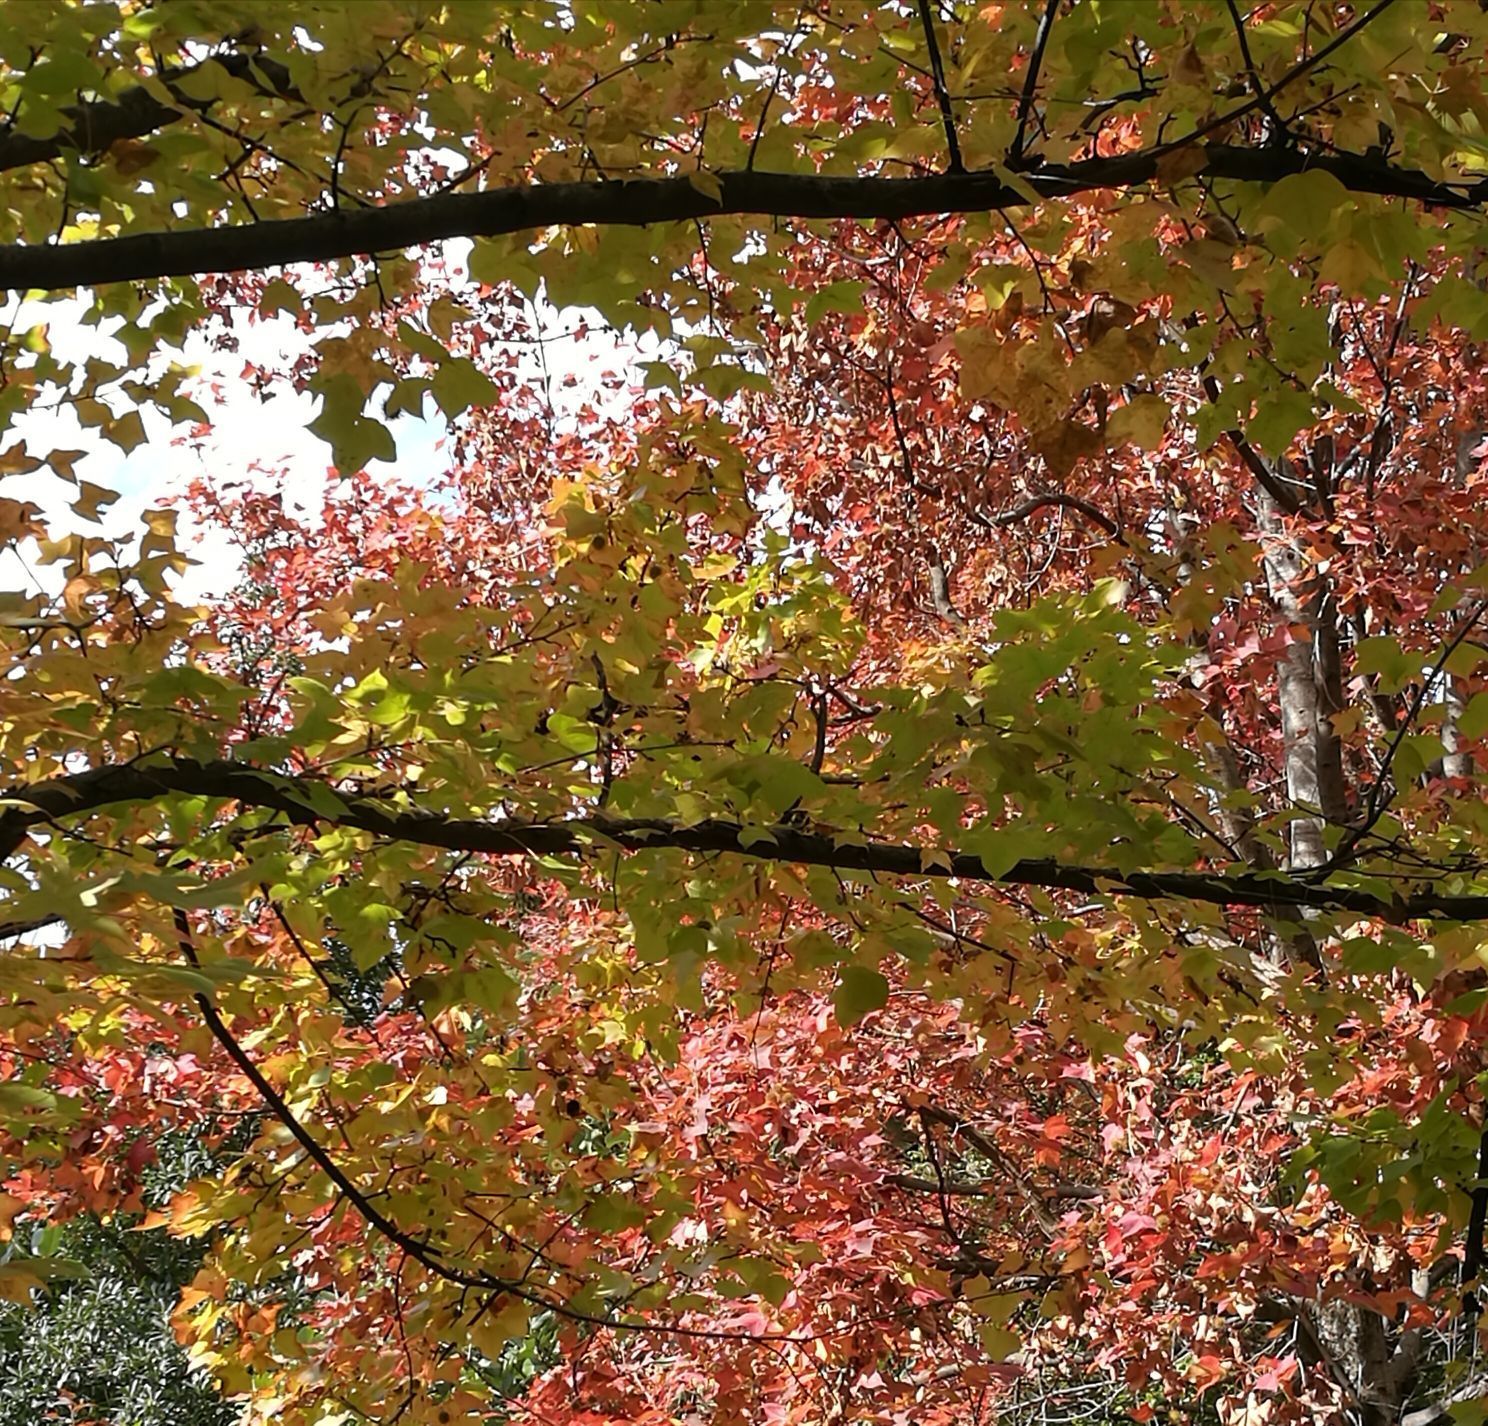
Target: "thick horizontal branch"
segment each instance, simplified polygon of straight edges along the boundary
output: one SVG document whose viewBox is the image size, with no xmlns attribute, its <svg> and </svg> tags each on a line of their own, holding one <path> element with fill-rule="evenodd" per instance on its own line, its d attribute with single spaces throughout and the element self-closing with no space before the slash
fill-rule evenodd
<svg viewBox="0 0 1488 1426">
<path fill-rule="evenodd" d="M 1148 150 L 1034 169 L 1010 181 L 987 171 L 906 178 L 834 177 L 743 171 L 717 172 L 698 184 L 686 177 L 511 186 L 470 194 L 453 193 L 371 208 L 202 230 L 155 232 L 71 244 L 0 247 L 0 288 L 52 290 L 161 277 L 252 270 L 397 251 L 448 238 L 506 235 L 560 225 L 642 225 L 736 213 L 772 218 L 891 220 L 1002 209 L 1099 190 L 1123 189 L 1163 180 L 1168 150 Z M 1364 156 L 1210 144 L 1194 146 L 1193 163 L 1183 165 L 1185 178 L 1270 183 L 1305 170 L 1325 170 L 1353 191 L 1399 197 L 1447 208 L 1476 209 L 1488 202 L 1488 180 L 1453 185 Z"/>
<path fill-rule="evenodd" d="M 1444 895 L 1423 878 L 1391 897 L 1302 874 L 1264 872 L 1124 871 L 1113 866 L 1073 865 L 1050 859 L 1027 859 L 993 875 L 975 853 L 901 844 L 842 840 L 828 832 L 783 825 L 748 827 L 720 818 L 687 825 L 664 820 L 577 818 L 532 823 L 455 818 L 427 811 L 398 810 L 376 799 L 341 795 L 324 782 L 294 778 L 227 761 L 206 763 L 178 759 L 103 767 L 44 782 L 13 787 L 0 794 L 0 858 L 15 854 L 35 828 L 69 822 L 112 805 L 153 802 L 172 795 L 207 797 L 278 812 L 294 824 L 351 827 L 385 840 L 484 854 L 581 855 L 607 846 L 637 852 L 672 849 L 908 877 L 956 877 L 967 881 L 1159 900 L 1185 900 L 1229 907 L 1294 908 L 1347 912 L 1396 922 L 1432 918 L 1466 921 L 1488 919 L 1488 894 Z"/>
</svg>

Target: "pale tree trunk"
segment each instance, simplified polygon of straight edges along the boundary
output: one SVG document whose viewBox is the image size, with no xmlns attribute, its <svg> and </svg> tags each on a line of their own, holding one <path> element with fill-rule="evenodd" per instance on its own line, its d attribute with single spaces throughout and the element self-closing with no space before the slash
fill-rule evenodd
<svg viewBox="0 0 1488 1426">
<path fill-rule="evenodd" d="M 1462 750 L 1460 722 L 1467 700 L 1460 678 L 1448 672 L 1442 674 L 1444 703 L 1441 736 L 1444 748 L 1440 772 L 1447 778 L 1466 778 L 1472 775 L 1472 758 Z M 1457 440 L 1455 467 L 1456 483 L 1460 489 L 1479 464 L 1479 458 L 1474 454 L 1483 443 L 1485 431 L 1475 424 Z M 1482 558 L 1475 541 L 1470 553 L 1474 563 Z"/>
<path fill-rule="evenodd" d="M 1444 749 L 1441 772 L 1447 778 L 1468 778 L 1473 768 L 1471 756 L 1463 750 L 1463 741 L 1460 731 L 1460 720 L 1466 708 L 1466 700 L 1460 679 L 1448 673 L 1444 673 L 1444 705 L 1441 735 Z"/>
<path fill-rule="evenodd" d="M 1267 846 L 1259 840 L 1251 811 L 1230 795 L 1247 793 L 1248 789 L 1238 758 L 1226 734 L 1221 740 L 1208 743 L 1205 748 L 1216 771 L 1221 795 L 1215 802 L 1214 815 L 1220 831 L 1231 849 L 1250 866 L 1258 870 L 1271 870 L 1275 865 Z"/>
<path fill-rule="evenodd" d="M 1278 666 L 1278 691 L 1284 743 L 1284 768 L 1289 806 L 1303 813 L 1289 824 L 1289 868 L 1300 869 L 1321 865 L 1329 856 L 1323 829 L 1329 823 L 1342 824 L 1347 812 L 1341 745 L 1331 720 L 1343 707 L 1339 639 L 1335 604 L 1323 576 L 1308 564 L 1304 543 L 1288 530 L 1284 515 L 1267 495 L 1262 494 L 1259 525 L 1263 538 L 1263 567 L 1272 603 L 1291 629 L 1291 639 Z"/>
<path fill-rule="evenodd" d="M 1309 559 L 1306 540 L 1294 531 L 1273 498 L 1264 492 L 1258 494 L 1263 573 L 1273 605 L 1292 633 L 1277 669 L 1277 689 L 1283 738 L 1286 797 L 1295 815 L 1288 828 L 1288 867 L 1304 870 L 1327 863 L 1330 853 L 1325 829 L 1343 827 L 1349 814 L 1342 745 L 1332 719 L 1345 708 L 1339 611 L 1326 575 Z M 1394 1426 L 1418 1374 L 1422 1347 L 1418 1332 L 1399 1333 L 1380 1313 L 1339 1298 L 1318 1302 L 1311 1312 L 1313 1349 L 1349 1397 L 1349 1419 L 1361 1426 Z M 1289 936 L 1292 954 L 1319 968 L 1317 949 L 1303 921 Z M 1320 497 L 1326 499 L 1328 472 L 1314 470 Z"/>
</svg>

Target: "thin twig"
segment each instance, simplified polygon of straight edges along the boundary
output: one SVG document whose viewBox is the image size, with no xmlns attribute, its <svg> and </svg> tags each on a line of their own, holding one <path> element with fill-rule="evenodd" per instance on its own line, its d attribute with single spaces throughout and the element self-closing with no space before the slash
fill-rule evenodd
<svg viewBox="0 0 1488 1426">
<path fill-rule="evenodd" d="M 1242 60 L 1254 94 L 1273 126 L 1272 138 L 1275 143 L 1292 139 L 1291 132 L 1275 107 L 1271 96 L 1266 92 L 1250 50 L 1244 19 L 1241 15 L 1235 0 L 1226 0 L 1235 31 Z"/>
<path fill-rule="evenodd" d="M 1186 135 L 1161 145 L 1151 152 L 1164 155 L 1183 148 L 1267 105 L 1281 92 L 1356 35 L 1393 4 L 1395 0 L 1381 0 L 1336 36 L 1330 42 L 1296 64 L 1279 80 L 1259 93 L 1249 101 L 1200 125 Z"/>
<path fill-rule="evenodd" d="M 746 170 L 753 170 L 758 148 L 764 133 L 768 114 L 784 77 L 784 66 L 780 56 L 790 56 L 802 33 L 805 11 L 804 5 L 798 13 L 797 21 L 790 40 L 778 52 L 771 85 L 761 109 L 745 165 Z"/>
<path fill-rule="evenodd" d="M 952 174 L 962 174 L 966 172 L 960 149 L 955 118 L 930 8 L 929 0 L 919 0 L 919 13 L 926 40 L 930 59 L 934 90 L 940 110 L 948 149 L 947 171 Z"/>
<path fill-rule="evenodd" d="M 1008 156 L 1010 168 L 1017 168 L 1023 160 L 1027 127 L 1036 95 L 1037 85 L 1053 22 L 1058 11 L 1060 0 L 1047 0 L 1036 34 L 1034 45 L 1017 110 L 1017 129 Z"/>
<path fill-rule="evenodd" d="M 1480 604 L 1468 617 L 1428 671 L 1390 742 L 1366 797 L 1364 818 L 1344 839 L 1333 857 L 1315 870 L 1319 876 L 1338 868 L 1381 819 L 1393 799 L 1385 790 L 1393 762 L 1405 738 L 1415 724 L 1426 699 L 1439 680 L 1449 660 L 1488 610 L 1488 605 Z"/>
</svg>

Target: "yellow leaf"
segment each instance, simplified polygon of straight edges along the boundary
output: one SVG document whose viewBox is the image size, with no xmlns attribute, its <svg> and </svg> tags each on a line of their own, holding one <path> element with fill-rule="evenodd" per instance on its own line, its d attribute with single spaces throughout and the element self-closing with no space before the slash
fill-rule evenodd
<svg viewBox="0 0 1488 1426">
<path fill-rule="evenodd" d="M 106 422 L 102 426 L 102 436 L 128 454 L 146 439 L 142 421 L 137 411 L 132 410 L 117 418 Z"/>
<path fill-rule="evenodd" d="M 77 478 L 74 470 L 75 462 L 87 453 L 73 448 L 66 450 L 54 450 L 47 456 L 46 461 L 57 474 L 70 481 L 75 482 Z"/>
<path fill-rule="evenodd" d="M 30 1302 L 32 1293 L 43 1289 L 44 1285 L 40 1277 L 23 1265 L 16 1263 L 0 1264 L 0 1300 L 26 1305 Z"/>
<path fill-rule="evenodd" d="M 1319 275 L 1324 282 L 1335 283 L 1345 294 L 1352 295 L 1367 292 L 1371 286 L 1382 281 L 1383 273 L 1380 261 L 1359 242 L 1350 239 L 1330 245 L 1323 255 Z"/>
<path fill-rule="evenodd" d="M 940 848 L 927 847 L 920 850 L 920 862 L 922 871 L 927 872 L 934 870 L 941 870 L 949 875 L 953 870 L 953 865 L 950 853 Z"/>
<path fill-rule="evenodd" d="M 1106 427 L 1107 445 L 1114 447 L 1130 442 L 1144 450 L 1154 450 L 1161 445 L 1170 413 L 1167 403 L 1157 396 L 1143 395 L 1134 398 L 1112 413 Z"/>
<path fill-rule="evenodd" d="M 16 474 L 30 474 L 44 465 L 42 461 L 27 454 L 27 443 L 23 440 L 0 453 L 0 476 Z"/>
<path fill-rule="evenodd" d="M 530 1311 L 528 1304 L 518 1299 L 508 1299 L 503 1294 L 489 1310 L 480 1312 L 469 1328 L 470 1341 L 487 1357 L 494 1360 L 508 1343 L 525 1336 L 528 1330 Z"/>
<path fill-rule="evenodd" d="M 90 521 L 98 521 L 101 513 L 119 498 L 119 493 L 108 488 L 89 481 L 82 481 L 80 485 L 81 494 L 78 499 L 70 503 L 70 508 L 81 517 Z"/>
</svg>

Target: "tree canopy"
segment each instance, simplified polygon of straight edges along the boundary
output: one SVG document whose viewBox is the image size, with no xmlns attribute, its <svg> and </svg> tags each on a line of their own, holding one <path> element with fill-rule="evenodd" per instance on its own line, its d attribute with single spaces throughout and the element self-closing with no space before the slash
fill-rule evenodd
<svg viewBox="0 0 1488 1426">
<path fill-rule="evenodd" d="M 1488 511 L 1484 511 L 1488 13 L 1476 2 L 749 0 L 18 1 L 0 8 L 0 425 L 0 662 L 0 1293 L 0 1362 L 30 1354 L 67 1380 L 32 1410 L 144 1413 L 110 1367 L 77 1377 L 75 1334 L 136 1267 L 135 1315 L 172 1296 L 176 1339 L 139 1349 L 168 1408 L 214 1421 L 623 1423 L 1481 1422 L 1488 1407 L 1478 1292 L 1488 1226 Z M 123 532 L 51 422 L 179 470 L 210 433 L 199 349 L 232 356 L 262 326 L 294 338 L 244 356 L 237 398 L 307 393 L 329 469 L 323 502 L 297 511 L 277 484 L 199 477 Z M 237 587 L 188 599 L 184 516 L 237 542 Z M 444 423 L 441 467 L 375 475 L 408 413 Z"/>
</svg>

